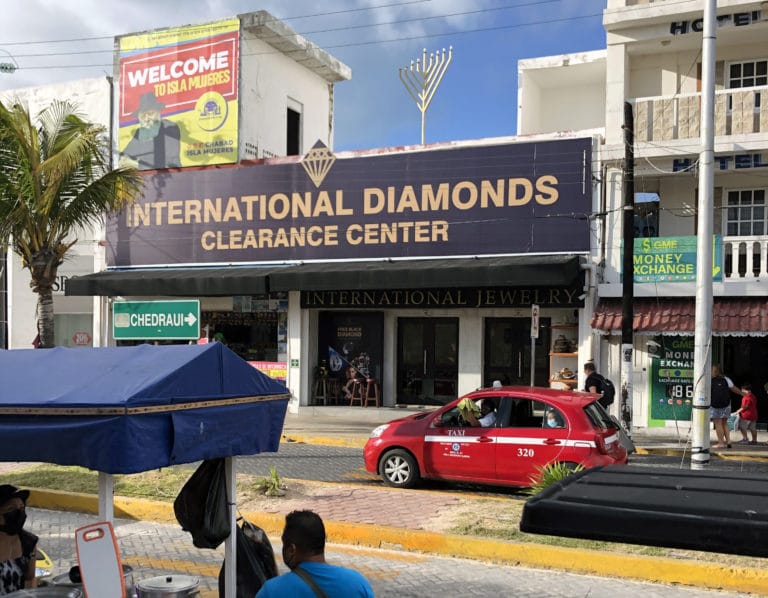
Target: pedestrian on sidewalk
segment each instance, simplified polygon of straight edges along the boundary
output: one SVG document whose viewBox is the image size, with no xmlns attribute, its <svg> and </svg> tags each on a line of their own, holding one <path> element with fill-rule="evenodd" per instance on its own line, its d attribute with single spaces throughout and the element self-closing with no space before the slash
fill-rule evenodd
<svg viewBox="0 0 768 598">
<path fill-rule="evenodd" d="M 374 594 L 371 586 L 364 576 L 355 570 L 326 563 L 324 553 L 326 537 L 323 521 L 318 514 L 308 510 L 290 512 L 286 517 L 282 540 L 282 558 L 290 572 L 267 580 L 257 594 L 256 598 L 273 598 L 289 596 L 293 598 L 373 598 Z"/>
<path fill-rule="evenodd" d="M 742 398 L 741 407 L 733 414 L 738 416 L 738 426 L 743 438 L 739 443 L 757 445 L 757 423 L 758 415 L 756 398 L 752 391 L 752 387 L 750 383 L 745 383 L 740 387 L 743 394 Z M 751 441 L 748 440 L 747 431 L 751 433 Z"/>
<path fill-rule="evenodd" d="M 739 388 L 735 386 L 731 379 L 724 375 L 719 365 L 713 365 L 712 368 L 710 417 L 713 422 L 718 442 L 714 448 L 732 448 L 728 421 L 731 411 L 731 393 L 735 393 L 739 395 L 743 394 Z"/>
<path fill-rule="evenodd" d="M 605 381 L 604 377 L 597 372 L 594 363 L 590 362 L 584 363 L 584 373 L 586 376 L 584 391 L 602 395 L 598 401 L 607 411 L 609 408 L 613 400 L 605 396 L 606 387 L 604 383 Z"/>
</svg>

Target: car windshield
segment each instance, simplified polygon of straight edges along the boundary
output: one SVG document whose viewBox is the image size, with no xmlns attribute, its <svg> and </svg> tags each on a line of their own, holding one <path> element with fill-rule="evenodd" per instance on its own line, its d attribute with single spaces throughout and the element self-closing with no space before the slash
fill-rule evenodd
<svg viewBox="0 0 768 598">
<path fill-rule="evenodd" d="M 591 422 L 598 428 L 616 428 L 616 425 L 602 405 L 596 401 L 585 405 L 584 410 Z"/>
</svg>

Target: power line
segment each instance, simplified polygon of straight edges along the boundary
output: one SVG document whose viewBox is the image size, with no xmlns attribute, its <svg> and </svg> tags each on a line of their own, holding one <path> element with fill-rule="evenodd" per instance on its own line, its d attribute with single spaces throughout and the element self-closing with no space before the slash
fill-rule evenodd
<svg viewBox="0 0 768 598">
<path fill-rule="evenodd" d="M 591 14 L 532 22 L 462 30 L 462 31 L 441 32 L 429 34 L 423 34 L 406 37 L 400 37 L 381 40 L 374 40 L 324 45 L 323 50 L 332 49 L 380 45 L 399 42 L 445 37 L 514 29 L 524 27 L 580 20 L 599 17 L 600 13 Z M 34 66 L 20 67 L 19 70 L 40 70 L 70 68 L 108 68 L 114 66 L 110 63 L 105 63 L 70 65 L 63 64 L 46 66 Z M 304 50 L 284 52 L 277 50 L 262 52 L 244 53 L 243 56 L 256 56 L 278 54 L 290 55 L 291 53 L 304 52 Z"/>
<path fill-rule="evenodd" d="M 422 16 L 396 20 L 364 24 L 344 26 L 298 32 L 294 35 L 299 36 L 365 29 L 433 20 L 487 13 L 553 3 L 559 0 L 537 0 L 514 5 L 441 14 L 428 16 Z M 15 58 L 45 57 L 52 56 L 68 56 L 94 54 L 113 53 L 113 48 L 101 50 L 87 50 L 68 52 L 25 54 L 16 54 Z M 270 39 L 277 39 L 279 35 L 260 38 L 268 43 Z M 319 13 L 322 14 L 336 14 L 343 11 L 338 11 L 334 13 Z M 113 39 L 113 38 L 100 37 L 95 39 Z M 304 17 L 294 17 L 297 18 L 308 18 L 314 14 Z M 274 22 L 281 21 L 275 17 Z M 0 42 L 0 46 L 13 44 L 4 44 Z M 30 42 L 38 44 L 47 42 Z M 430 0 L 417 0 L 421 2 Z"/>
</svg>

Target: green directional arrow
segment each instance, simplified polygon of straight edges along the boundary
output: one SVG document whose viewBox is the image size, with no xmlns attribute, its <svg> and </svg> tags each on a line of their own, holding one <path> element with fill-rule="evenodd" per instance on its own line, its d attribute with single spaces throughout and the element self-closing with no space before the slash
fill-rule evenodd
<svg viewBox="0 0 768 598">
<path fill-rule="evenodd" d="M 191 340 L 199 338 L 199 325 L 200 309 L 199 300 L 169 300 L 167 301 L 125 301 L 113 303 L 113 337 L 117 340 L 152 340 L 156 339 L 173 340 Z"/>
</svg>

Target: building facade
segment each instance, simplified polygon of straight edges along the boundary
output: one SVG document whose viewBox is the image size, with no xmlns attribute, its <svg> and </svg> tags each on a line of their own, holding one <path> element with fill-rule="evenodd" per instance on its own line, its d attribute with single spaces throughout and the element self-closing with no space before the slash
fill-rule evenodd
<svg viewBox="0 0 768 598">
<path fill-rule="evenodd" d="M 555 105 L 529 106 L 533 112 L 521 119 L 522 134 L 601 126 L 604 142 L 599 151 L 601 194 L 593 225 L 599 238 L 591 258 L 599 273 L 590 331 L 600 348 L 595 356 L 599 370 L 614 379 L 620 378 L 620 341 L 622 301 L 622 225 L 625 101 L 631 104 L 634 119 L 635 193 L 634 283 L 633 424 L 650 430 L 689 426 L 691 412 L 695 294 L 698 170 L 701 85 L 702 7 L 700 2 L 609 0 L 604 15 L 606 50 L 579 55 L 552 57 L 521 62 L 521 112 L 530 109 L 525 99 L 547 92 Z M 767 295 L 766 179 L 768 160 L 768 14 L 761 2 L 718 1 L 715 82 L 715 186 L 713 224 L 713 363 L 720 363 L 736 384 L 750 382 L 758 395 L 762 421 L 768 416 L 768 398 L 763 391 L 768 344 Z M 577 92 L 568 94 L 568 107 L 547 84 L 555 79 L 566 86 L 578 79 Z M 565 113 L 580 115 L 571 128 L 560 120 Z M 595 105 L 586 89 L 604 94 L 602 106 Z"/>
<path fill-rule="evenodd" d="M 351 78 L 350 68 L 298 35 L 267 12 L 259 11 L 218 22 L 123 35 L 115 39 L 115 77 L 3 92 L 3 100 L 17 98 L 26 103 L 33 115 L 59 97 L 75 102 L 86 119 L 105 126 L 113 137 L 116 161 L 129 160 L 143 170 L 171 167 L 181 170 L 225 167 L 244 160 L 303 154 L 318 140 L 332 148 L 334 84 Z M 98 295 L 65 295 L 66 282 L 72 277 L 101 271 L 116 265 L 105 262 L 105 228 L 83 231 L 59 270 L 60 285 L 53 298 L 56 323 L 55 343 L 60 346 L 102 346 L 116 342 L 109 327 L 109 300 Z M 233 346 L 245 345 L 233 327 L 251 326 L 248 336 L 255 339 L 241 350 L 246 355 L 253 345 L 261 348 L 252 353 L 252 361 L 277 362 L 278 328 L 285 332 L 285 316 L 280 299 L 261 298 L 248 304 L 249 320 L 231 315 L 243 305 L 234 306 L 231 298 L 202 298 L 202 310 L 220 323 L 220 329 L 231 330 Z M 0 272 L 2 348 L 31 348 L 36 335 L 36 297 L 29 288 L 29 274 L 14 255 L 8 255 Z M 158 143 L 163 134 L 139 147 L 131 141 L 139 136 L 139 112 L 153 108 L 161 115 L 164 143 Z M 114 294 L 130 300 L 130 294 L 119 291 Z M 147 264 L 123 267 L 134 271 Z M 275 370 L 274 365 L 264 365 L 265 369 Z"/>
</svg>

